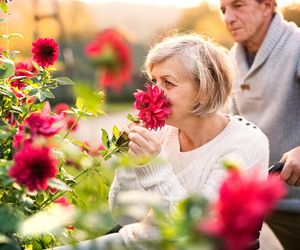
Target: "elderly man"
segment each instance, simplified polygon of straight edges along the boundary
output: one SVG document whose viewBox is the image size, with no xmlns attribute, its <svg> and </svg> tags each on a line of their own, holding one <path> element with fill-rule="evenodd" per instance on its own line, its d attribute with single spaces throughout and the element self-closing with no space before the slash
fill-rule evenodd
<svg viewBox="0 0 300 250">
<path fill-rule="evenodd" d="M 276 8 L 276 1 L 272 0 L 220 0 L 220 9 L 223 14 L 223 19 L 229 32 L 236 42 L 232 49 L 232 54 L 236 62 L 236 70 L 235 87 L 238 91 L 233 101 L 233 107 L 234 113 L 240 114 L 260 127 L 267 136 L 270 142 L 270 165 L 280 161 L 285 163 L 280 176 L 289 186 L 288 195 L 283 199 L 267 222 L 279 239 L 285 249 L 298 249 L 300 244 L 300 134 L 300 30 L 295 24 L 285 21 Z"/>
</svg>

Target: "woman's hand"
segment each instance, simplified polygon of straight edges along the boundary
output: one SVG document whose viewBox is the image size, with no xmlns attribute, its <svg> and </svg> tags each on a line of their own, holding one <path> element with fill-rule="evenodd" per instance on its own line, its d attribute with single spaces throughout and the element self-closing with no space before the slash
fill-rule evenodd
<svg viewBox="0 0 300 250">
<path fill-rule="evenodd" d="M 157 156 L 160 152 L 161 151 L 161 147 L 159 143 L 155 138 L 152 133 L 147 129 L 139 125 L 132 125 L 132 124 L 128 126 L 123 130 L 128 134 L 128 137 L 130 141 L 128 145 L 129 147 L 129 154 L 133 156 L 144 157 L 148 158 L 149 157 L 153 158 Z"/>
</svg>

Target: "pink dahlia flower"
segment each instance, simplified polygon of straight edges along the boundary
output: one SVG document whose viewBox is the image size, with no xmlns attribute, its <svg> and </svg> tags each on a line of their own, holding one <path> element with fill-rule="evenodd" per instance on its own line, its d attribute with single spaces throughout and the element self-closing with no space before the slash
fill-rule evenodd
<svg viewBox="0 0 300 250">
<path fill-rule="evenodd" d="M 48 67 L 54 64 L 58 58 L 59 54 L 59 49 L 58 45 L 54 39 L 50 38 L 39 38 L 38 40 L 32 43 L 33 47 L 32 50 L 33 56 L 33 60 L 43 67 Z"/>
<path fill-rule="evenodd" d="M 14 165 L 10 168 L 9 172 L 9 176 L 15 179 L 17 183 L 27 186 L 30 191 L 41 190 L 46 190 L 48 187 L 48 178 L 54 178 L 57 172 L 57 166 L 58 162 L 52 154 L 50 149 L 45 147 L 34 147 L 30 144 L 25 146 L 22 150 L 17 152 L 14 156 Z"/>
<path fill-rule="evenodd" d="M 138 90 L 133 94 L 135 98 L 135 102 L 133 104 L 133 108 L 139 110 L 138 116 L 145 124 L 146 128 L 156 130 L 164 126 L 169 114 L 171 113 L 170 104 L 165 96 L 163 91 L 158 86 L 154 85 L 145 84 L 147 91 Z"/>
</svg>

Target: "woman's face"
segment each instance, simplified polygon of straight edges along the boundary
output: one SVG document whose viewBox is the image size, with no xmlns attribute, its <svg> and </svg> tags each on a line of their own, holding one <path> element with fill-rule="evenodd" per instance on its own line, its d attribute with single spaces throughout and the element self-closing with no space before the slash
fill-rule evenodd
<svg viewBox="0 0 300 250">
<path fill-rule="evenodd" d="M 192 109 L 192 105 L 198 92 L 197 86 L 193 79 L 189 76 L 184 68 L 178 58 L 172 57 L 167 59 L 160 63 L 154 64 L 151 71 L 151 75 L 153 83 L 163 90 L 164 90 L 165 94 L 171 105 L 171 113 L 166 122 L 169 125 L 175 126 L 178 125 L 187 118 L 195 115 L 190 112 Z"/>
</svg>

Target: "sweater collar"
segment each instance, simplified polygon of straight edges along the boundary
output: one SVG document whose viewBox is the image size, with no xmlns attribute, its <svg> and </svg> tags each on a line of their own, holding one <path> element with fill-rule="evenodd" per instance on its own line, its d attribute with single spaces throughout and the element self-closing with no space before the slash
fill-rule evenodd
<svg viewBox="0 0 300 250">
<path fill-rule="evenodd" d="M 246 60 L 246 55 L 244 47 L 240 44 L 236 43 L 233 48 L 234 53 L 237 64 L 240 66 L 240 70 L 245 74 L 242 74 L 246 77 L 254 71 L 260 66 L 264 63 L 271 53 L 278 42 L 284 31 L 286 27 L 285 21 L 280 13 L 276 13 L 272 21 L 265 37 L 262 44 L 257 53 L 254 62 L 250 68 L 250 70 Z"/>
</svg>

